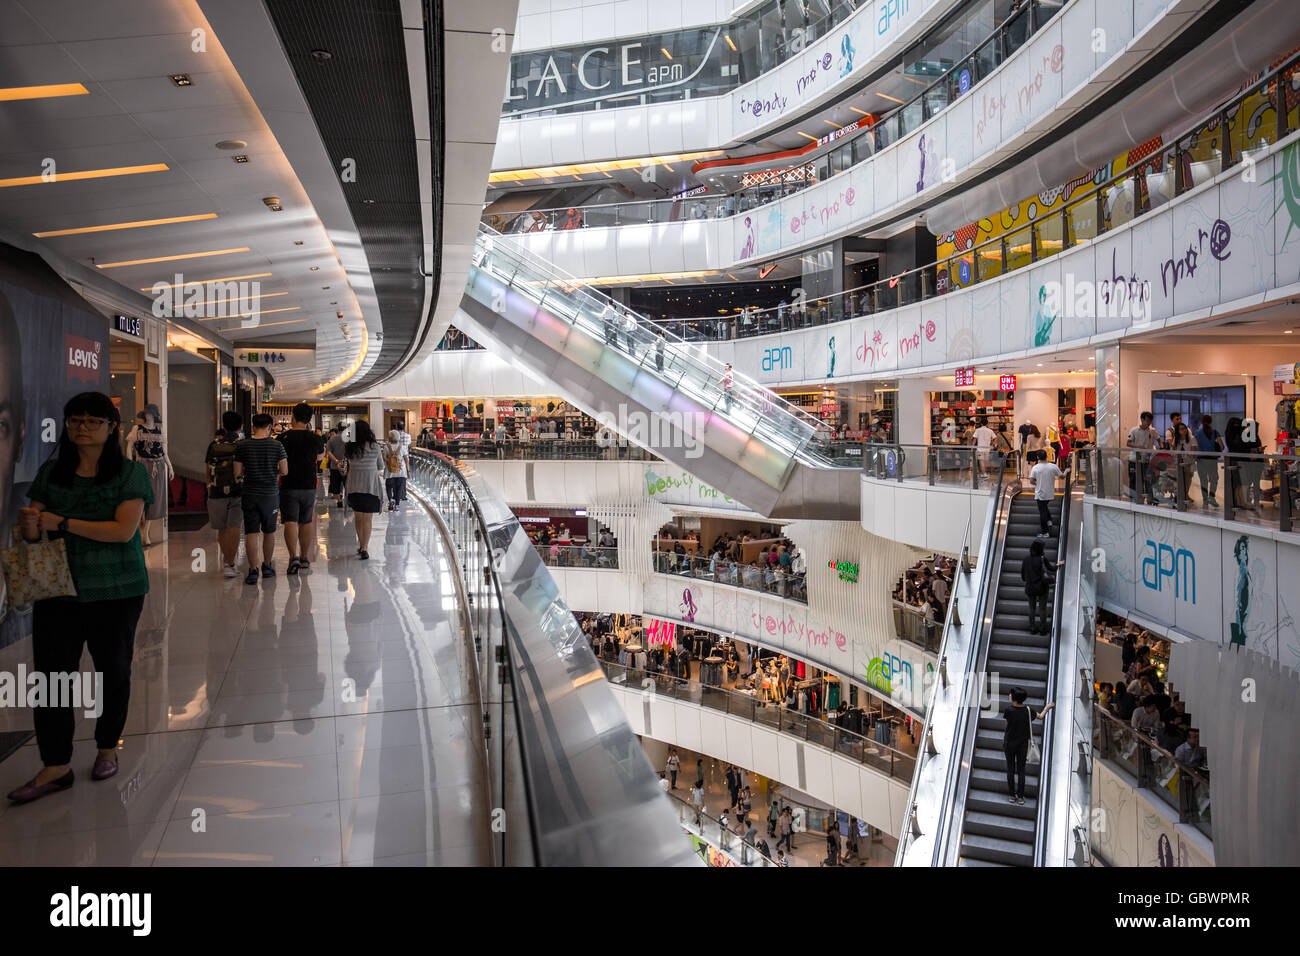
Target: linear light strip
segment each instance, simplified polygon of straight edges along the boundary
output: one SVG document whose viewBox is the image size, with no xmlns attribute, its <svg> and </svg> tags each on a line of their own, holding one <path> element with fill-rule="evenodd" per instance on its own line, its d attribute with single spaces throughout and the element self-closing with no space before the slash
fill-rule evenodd
<svg viewBox="0 0 1300 956">
<path fill-rule="evenodd" d="M 0 88 L 0 101 L 9 101 L 44 98 L 49 98 L 89 94 L 87 88 L 81 83 L 60 84 L 6 88 Z"/>
<path fill-rule="evenodd" d="M 145 165 L 69 172 L 53 172 L 48 177 L 44 174 L 0 180 L 0 188 L 70 181 L 94 179 L 162 171 L 166 171 L 170 168 L 163 163 Z"/>
<path fill-rule="evenodd" d="M 169 256 L 122 261 L 110 263 L 98 264 L 96 268 L 107 269 L 180 260 L 240 253 L 250 251 L 249 247 L 226 249 L 192 253 L 187 253 Z"/>
<path fill-rule="evenodd" d="M 199 221 L 217 219 L 219 214 L 213 213 L 110 224 L 103 225 L 32 233 L 35 238 L 48 238 L 87 234 Z"/>
<path fill-rule="evenodd" d="M 262 273 L 201 280 L 192 280 L 185 282 L 159 286 L 141 287 L 140 292 L 152 292 L 156 288 L 175 288 L 190 285 L 201 285 L 250 279 L 257 279 L 271 277 L 273 273 Z"/>
</svg>

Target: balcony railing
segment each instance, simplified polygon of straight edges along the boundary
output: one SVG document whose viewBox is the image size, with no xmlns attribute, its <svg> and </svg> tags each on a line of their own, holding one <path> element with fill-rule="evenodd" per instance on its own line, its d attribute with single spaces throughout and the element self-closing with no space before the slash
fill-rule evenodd
<svg viewBox="0 0 1300 956">
<path fill-rule="evenodd" d="M 1094 706 L 1094 720 L 1096 756 L 1121 766 L 1138 781 L 1138 787 L 1155 793 L 1178 813 L 1180 823 L 1189 824 L 1212 839 L 1209 769 L 1184 764 L 1150 738 L 1142 734 L 1100 706 Z"/>
<path fill-rule="evenodd" d="M 684 830 L 698 835 L 709 844 L 722 851 L 734 862 L 738 862 L 742 866 L 777 866 L 774 861 L 766 857 L 744 839 L 744 834 L 722 824 L 719 819 L 696 807 L 683 797 L 669 791 L 667 795 L 671 800 Z"/>
<path fill-rule="evenodd" d="M 439 452 L 453 458 L 469 460 L 502 459 L 553 460 L 621 460 L 660 461 L 658 457 L 634 444 L 625 441 L 588 438 L 548 437 L 533 437 L 527 441 L 473 437 L 464 438 L 450 437 L 441 441 L 433 439 L 424 446 L 429 450 Z"/>
<path fill-rule="evenodd" d="M 807 604 L 806 575 L 793 573 L 778 566 L 759 568 L 727 559 L 715 560 L 706 556 L 657 551 L 653 553 L 654 570 L 659 573 L 690 578 L 759 592 Z"/>
<path fill-rule="evenodd" d="M 665 674 L 630 668 L 608 661 L 600 661 L 608 680 L 634 688 L 653 689 L 657 696 L 699 705 L 740 717 L 833 751 L 902 781 L 909 782 L 915 768 L 915 757 L 822 720 L 792 711 L 777 703 L 764 701 L 755 696 L 676 678 Z"/>
<path fill-rule="evenodd" d="M 924 481 L 930 485 L 977 489 L 989 487 L 1000 473 L 1016 474 L 1018 452 L 990 448 L 986 450 L 963 444 L 894 444 L 869 442 L 862 445 L 863 467 L 868 476 L 882 480 L 905 481 Z"/>
<path fill-rule="evenodd" d="M 1293 532 L 1293 517 L 1300 502 L 1300 457 L 1292 454 L 1205 452 L 1180 450 L 1092 447 L 1077 450 L 1074 466 L 1084 482 L 1085 493 L 1102 499 L 1126 501 L 1142 506 L 1160 508 L 1261 525 L 1283 532 Z"/>
<path fill-rule="evenodd" d="M 619 569 L 618 552 L 617 547 L 592 547 L 585 545 L 555 542 L 549 545 L 534 544 L 537 554 L 548 567 L 583 569 Z"/>
<path fill-rule="evenodd" d="M 919 608 L 895 600 L 891 603 L 897 637 L 920 647 L 929 653 L 937 655 L 944 626 L 942 621 L 928 618 Z"/>
</svg>

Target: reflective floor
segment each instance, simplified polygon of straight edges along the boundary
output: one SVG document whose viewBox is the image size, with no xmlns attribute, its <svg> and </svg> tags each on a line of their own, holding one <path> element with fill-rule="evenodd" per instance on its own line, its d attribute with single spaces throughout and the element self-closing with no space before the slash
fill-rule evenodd
<svg viewBox="0 0 1300 956">
<path fill-rule="evenodd" d="M 319 553 L 308 575 L 286 576 L 287 555 L 282 538 L 277 542 L 276 577 L 253 586 L 221 576 L 214 531 L 182 533 L 147 551 L 152 587 L 137 634 L 130 714 L 120 749 L 120 772 L 108 781 L 91 782 L 93 720 L 79 716 L 73 765 L 78 780 L 71 789 L 19 807 L 0 798 L 0 865 L 471 865 L 487 862 L 490 819 L 471 658 L 466 653 L 453 578 L 432 521 L 414 502 L 376 519 L 367 562 L 358 558 L 351 513 L 318 502 Z M 28 780 L 40 767 L 34 739 L 0 764 L 0 795 Z M 14 674 L 20 661 L 30 666 L 29 641 L 0 651 L 0 669 Z M 0 730 L 31 728 L 30 710 L 0 708 Z"/>
</svg>

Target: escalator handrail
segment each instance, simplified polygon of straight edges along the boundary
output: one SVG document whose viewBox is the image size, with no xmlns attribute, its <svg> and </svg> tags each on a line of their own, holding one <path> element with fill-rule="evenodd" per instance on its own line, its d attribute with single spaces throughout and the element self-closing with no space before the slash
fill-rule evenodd
<svg viewBox="0 0 1300 956">
<path fill-rule="evenodd" d="M 1042 727 L 1042 743 L 1040 749 L 1039 784 L 1038 802 L 1035 826 L 1034 867 L 1042 867 L 1046 842 L 1044 829 L 1047 818 L 1051 774 L 1052 746 L 1056 708 L 1052 708 L 1044 717 Z M 1048 677 L 1043 706 L 1055 700 L 1057 689 L 1057 669 L 1064 587 L 1062 579 L 1064 568 L 1064 563 L 1058 568 L 1049 650 Z M 1070 513 L 1072 486 L 1071 473 L 1067 472 L 1058 531 L 1057 561 L 1063 561 L 1068 542 L 1067 532 Z"/>
<path fill-rule="evenodd" d="M 931 866 L 942 866 L 951 834 L 951 818 L 965 803 L 964 795 L 965 781 L 960 774 L 966 742 L 968 731 L 971 707 L 971 685 L 980 673 L 977 665 L 965 667 L 962 677 L 962 687 L 953 734 L 954 758 L 949 759 L 932 853 Z M 1010 485 L 1004 485 L 1005 470 L 999 470 L 997 485 L 992 492 L 980 556 L 979 583 L 974 611 L 968 625 L 972 630 L 973 650 L 977 660 L 981 652 L 980 641 L 983 637 L 986 608 L 990 606 L 989 595 L 997 586 L 1005 535 L 998 532 L 1004 507 L 1008 516 L 1005 526 L 1009 528 L 1011 496 L 1005 495 Z M 940 660 L 946 651 L 947 632 Z M 960 801 L 956 796 L 959 788 L 963 790 Z M 928 720 L 932 711 L 926 711 Z"/>
<path fill-rule="evenodd" d="M 753 379 L 733 368 L 731 374 L 735 399 L 740 404 L 754 404 L 756 412 L 773 409 L 798 428 L 792 436 L 802 452 L 817 456 L 808 446 L 816 443 L 825 426 L 820 420 L 787 401 Z M 487 255 L 510 258 L 556 277 L 565 287 L 582 290 L 582 294 L 602 305 L 612 305 L 622 314 L 626 310 L 624 306 L 590 286 L 587 281 L 573 276 L 519 244 L 495 241 L 504 237 L 486 224 L 480 223 L 476 245 Z M 722 381 L 725 364 L 644 316 L 637 313 L 638 329 L 655 329 L 656 334 L 662 334 L 678 360 L 699 370 L 706 381 L 713 384 L 719 403 L 723 397 Z M 482 257 L 476 256 L 470 271 L 481 269 Z M 650 357 L 648 347 L 640 362 L 644 366 Z M 626 333 L 618 328 L 615 341 Z M 546 297 L 543 293 L 538 304 L 545 305 Z M 517 289 L 512 277 L 506 284 Z"/>
</svg>

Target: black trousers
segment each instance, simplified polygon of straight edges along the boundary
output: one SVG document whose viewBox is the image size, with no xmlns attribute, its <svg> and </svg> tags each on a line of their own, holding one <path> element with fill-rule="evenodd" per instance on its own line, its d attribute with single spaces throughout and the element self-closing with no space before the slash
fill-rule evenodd
<svg viewBox="0 0 1300 956">
<path fill-rule="evenodd" d="M 1044 533 L 1048 532 L 1050 525 L 1050 520 L 1049 501 L 1036 499 L 1036 503 L 1039 512 L 1040 526 L 1040 530 Z"/>
<path fill-rule="evenodd" d="M 1049 591 L 1045 586 L 1043 591 L 1038 594 L 1030 594 L 1026 589 L 1026 595 L 1029 605 L 1028 622 L 1032 631 L 1038 623 L 1045 627 L 1051 624 L 1049 615 L 1048 602 Z"/>
<path fill-rule="evenodd" d="M 141 596 L 82 603 L 70 598 L 36 601 L 33 612 L 33 663 L 36 671 L 45 674 L 76 673 L 79 669 L 83 646 L 88 646 L 95 670 L 103 675 L 102 710 L 96 724 L 95 740 L 99 750 L 115 749 L 126 723 L 130 696 L 131 670 L 136 629 L 145 597 Z M 34 708 L 33 715 L 39 751 L 44 766 L 60 766 L 71 762 L 76 719 L 74 707 L 46 707 Z"/>
<path fill-rule="evenodd" d="M 1007 773 L 1008 793 L 1013 796 L 1024 797 L 1028 747 L 1028 741 L 1023 741 L 1016 750 L 1005 750 Z"/>
</svg>

